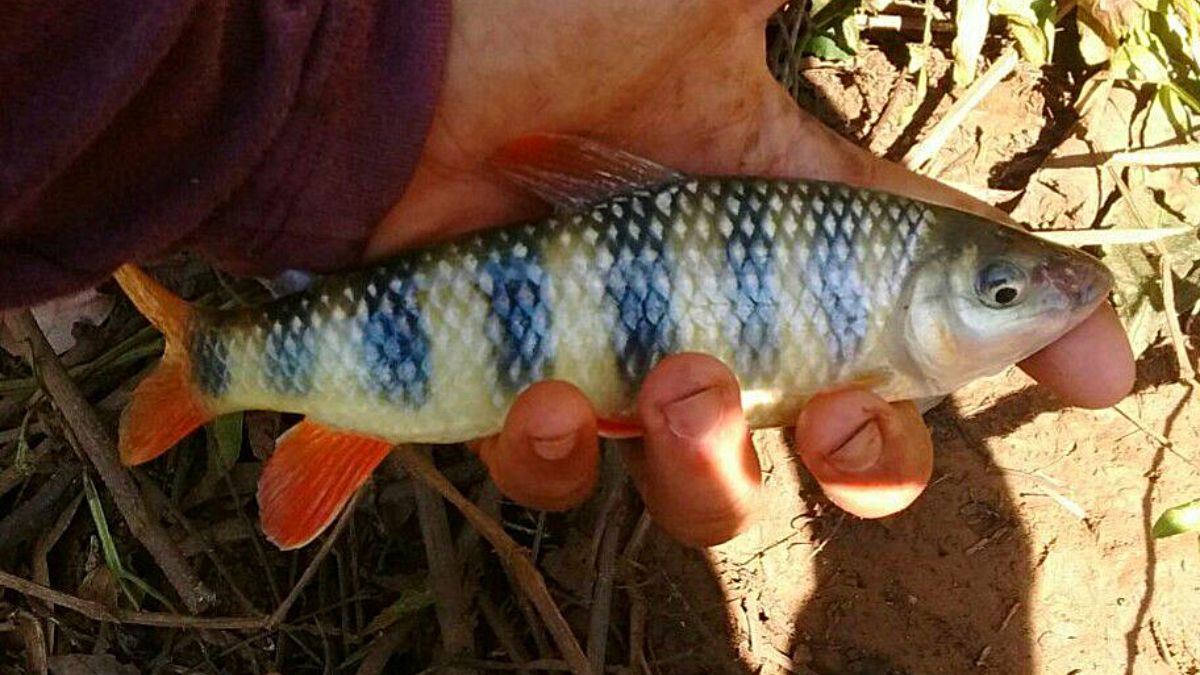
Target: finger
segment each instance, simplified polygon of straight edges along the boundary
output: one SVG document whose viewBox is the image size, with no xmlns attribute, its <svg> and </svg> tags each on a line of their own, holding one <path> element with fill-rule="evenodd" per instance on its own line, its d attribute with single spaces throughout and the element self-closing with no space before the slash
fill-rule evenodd
<svg viewBox="0 0 1200 675">
<path fill-rule="evenodd" d="M 652 517 L 665 531 L 683 543 L 700 546 L 712 545 L 728 540 L 747 526 L 755 510 L 760 480 L 760 471 L 742 412 L 738 384 L 729 369 L 712 357 L 696 354 L 685 354 L 666 358 L 646 378 L 639 393 L 638 409 L 645 434 L 641 449 L 625 451 L 626 462 Z"/>
<path fill-rule="evenodd" d="M 877 518 L 893 514 L 907 507 L 922 493 L 932 473 L 932 444 L 930 436 L 915 406 L 910 401 L 891 405 L 868 391 L 850 389 L 815 396 L 803 409 L 795 430 L 796 448 L 809 471 L 820 484 L 827 497 L 842 509 L 863 518 Z"/>
<path fill-rule="evenodd" d="M 561 381 L 547 381 L 533 385 L 519 396 L 507 416 L 503 430 L 496 436 L 481 441 L 475 446 L 494 482 L 507 497 L 527 507 L 542 510 L 563 510 L 579 504 L 591 494 L 597 481 L 599 457 L 596 420 L 591 404 L 576 387 Z"/>
<path fill-rule="evenodd" d="M 1131 391 L 1135 377 L 1135 364 L 1130 346 L 1122 326 L 1113 309 L 1106 302 L 1090 317 L 1062 338 L 1020 363 L 1020 367 L 1037 380 L 1050 388 L 1068 404 L 1092 408 L 1106 407 L 1119 401 Z"/>
</svg>

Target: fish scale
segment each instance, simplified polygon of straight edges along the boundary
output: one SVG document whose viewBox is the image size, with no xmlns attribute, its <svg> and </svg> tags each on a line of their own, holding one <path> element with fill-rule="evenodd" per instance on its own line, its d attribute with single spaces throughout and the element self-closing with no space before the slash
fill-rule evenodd
<svg viewBox="0 0 1200 675">
<path fill-rule="evenodd" d="M 728 363 L 746 390 L 749 417 L 760 422 L 786 419 L 813 390 L 884 367 L 874 349 L 888 313 L 873 310 L 893 304 L 932 212 L 900 198 L 821 183 L 713 178 L 640 190 L 595 205 L 589 212 L 482 234 L 403 256 L 387 264 L 324 282 L 300 295 L 261 307 L 212 317 L 197 334 L 196 378 L 218 409 L 278 408 L 398 441 L 450 441 L 496 432 L 517 393 L 532 382 L 553 377 L 577 384 L 606 418 L 622 419 L 632 414 L 637 385 L 664 355 L 686 351 L 706 352 Z M 584 327 L 578 312 L 601 318 Z M 589 339 L 576 331 L 600 332 Z"/>
</svg>

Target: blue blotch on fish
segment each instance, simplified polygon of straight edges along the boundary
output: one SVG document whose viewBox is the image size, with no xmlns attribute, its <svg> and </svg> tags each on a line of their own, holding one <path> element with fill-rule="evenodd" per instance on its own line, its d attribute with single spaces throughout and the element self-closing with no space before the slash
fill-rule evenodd
<svg viewBox="0 0 1200 675">
<path fill-rule="evenodd" d="M 514 243 L 505 245 L 488 253 L 481 269 L 479 285 L 489 301 L 489 314 L 486 332 L 493 345 L 498 382 L 505 390 L 515 392 L 532 383 L 547 377 L 553 356 L 551 337 L 551 309 L 547 298 L 548 280 L 530 238 L 520 238 Z"/>
<path fill-rule="evenodd" d="M 311 326 L 309 314 L 300 297 L 285 299 L 274 312 L 266 340 L 265 359 L 265 374 L 268 387 L 275 392 L 288 395 L 304 395 L 310 390 L 316 362 L 316 340 Z"/>
<path fill-rule="evenodd" d="M 718 202 L 736 206 L 725 213 L 733 225 L 725 239 L 725 260 L 732 272 L 732 283 L 728 287 L 734 323 L 731 338 L 735 348 L 735 365 L 739 373 L 752 379 L 772 372 L 778 363 L 778 320 L 779 300 L 774 255 L 774 232 L 765 225 L 769 215 L 766 195 L 758 195 L 759 199 L 750 199 L 743 195 L 721 195 Z M 751 184 L 745 190 L 755 190 Z"/>
<path fill-rule="evenodd" d="M 654 213 L 657 208 L 653 199 L 648 195 L 632 197 L 646 201 L 632 214 L 625 210 L 623 218 L 613 218 L 614 224 L 607 230 L 604 243 L 613 260 L 604 277 L 606 301 L 614 312 L 612 343 L 622 377 L 631 384 L 639 384 L 658 361 L 674 350 L 676 343 L 676 327 L 672 311 L 672 262 L 668 257 L 664 227 L 654 224 L 655 217 L 638 217 L 637 212 Z M 674 191 L 656 194 L 657 199 L 663 200 L 663 195 L 674 198 Z"/>
<path fill-rule="evenodd" d="M 228 345 L 215 327 L 203 327 L 192 336 L 190 347 L 190 360 L 192 364 L 194 378 L 203 393 L 209 396 L 218 397 L 224 394 L 229 387 L 228 352 Z"/>
<path fill-rule="evenodd" d="M 855 255 L 853 245 L 854 229 L 858 227 L 851 216 L 847 201 L 853 198 L 846 190 L 826 187 L 821 190 L 821 207 L 813 214 L 816 224 L 813 247 L 805 272 L 808 287 L 815 290 L 818 310 L 823 314 L 827 328 L 826 343 L 829 355 L 842 364 L 856 357 L 866 337 L 868 322 L 867 299 L 864 294 L 863 272 Z"/>
<path fill-rule="evenodd" d="M 429 393 L 430 365 L 430 344 L 427 329 L 417 297 L 418 285 L 407 261 L 400 261 L 368 279 L 365 293 L 366 309 L 362 334 L 363 387 L 392 403 L 418 408 L 427 401 Z"/>
</svg>

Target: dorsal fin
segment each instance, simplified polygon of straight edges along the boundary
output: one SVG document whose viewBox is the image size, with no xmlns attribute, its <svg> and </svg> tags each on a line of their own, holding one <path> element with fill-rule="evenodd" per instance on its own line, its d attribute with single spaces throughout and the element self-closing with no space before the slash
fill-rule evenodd
<svg viewBox="0 0 1200 675">
<path fill-rule="evenodd" d="M 578 211 L 618 194 L 636 189 L 677 182 L 684 178 L 683 174 L 641 157 L 578 136 L 551 134 L 533 134 L 519 138 L 503 147 L 490 162 L 510 180 L 561 210 Z"/>
</svg>

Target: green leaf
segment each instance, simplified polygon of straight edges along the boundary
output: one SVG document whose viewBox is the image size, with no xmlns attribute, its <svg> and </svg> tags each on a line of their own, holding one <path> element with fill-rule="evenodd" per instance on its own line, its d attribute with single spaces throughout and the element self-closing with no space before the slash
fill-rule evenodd
<svg viewBox="0 0 1200 675">
<path fill-rule="evenodd" d="M 1096 65 L 1107 61 L 1110 57 L 1110 49 L 1101 36 L 1089 25 L 1085 22 L 1077 19 L 1077 25 L 1080 36 L 1079 47 L 1082 58 L 1089 65 Z"/>
<path fill-rule="evenodd" d="M 1144 80 L 1154 82 L 1162 82 L 1166 76 L 1165 68 L 1161 64 L 1155 63 L 1154 55 L 1144 45 L 1126 42 L 1116 49 L 1114 54 L 1113 63 L 1114 75 L 1123 79 L 1136 80 Z"/>
<path fill-rule="evenodd" d="M 1105 246 L 1104 262 L 1115 275 L 1114 296 L 1116 310 L 1126 330 L 1135 357 L 1144 352 L 1158 337 L 1163 328 L 1161 287 L 1158 278 L 1157 266 L 1153 264 L 1144 250 L 1136 246 Z"/>
<path fill-rule="evenodd" d="M 858 24 L 855 14 L 848 14 L 842 21 L 838 32 L 842 42 L 850 53 L 855 54 L 861 52 L 861 42 Z"/>
<path fill-rule="evenodd" d="M 992 14 L 1005 17 L 1010 32 L 1017 42 L 1018 49 L 1024 59 L 1037 66 L 1046 64 L 1052 55 L 1055 26 L 1053 20 L 1055 14 L 1054 3 L 1050 0 L 993 0 L 990 7 Z"/>
<path fill-rule="evenodd" d="M 366 635 L 383 630 L 405 617 L 425 609 L 433 605 L 434 599 L 432 590 L 422 584 L 402 593 L 398 599 L 390 605 L 379 612 L 361 632 Z"/>
<path fill-rule="evenodd" d="M 842 46 L 830 35 L 823 34 L 811 36 L 803 48 L 804 52 L 825 60 L 839 61 L 845 60 L 853 56 L 853 52 Z"/>
<path fill-rule="evenodd" d="M 1187 503 L 1176 506 L 1165 511 L 1157 520 L 1152 529 L 1152 533 L 1155 538 L 1163 538 L 1194 531 L 1200 531 L 1200 498 Z"/>
<path fill-rule="evenodd" d="M 1161 108 L 1166 118 L 1180 136 L 1186 136 L 1188 131 L 1189 113 L 1181 97 L 1170 87 L 1158 87 L 1155 94 L 1155 98 L 1152 104 Z"/>
<path fill-rule="evenodd" d="M 206 427 L 208 443 L 208 454 L 207 471 L 201 483 L 208 483 L 222 479 L 236 463 L 242 449 L 243 431 L 243 412 L 238 412 L 218 417 Z"/>
<path fill-rule="evenodd" d="M 955 10 L 955 19 L 956 32 L 952 45 L 954 63 L 953 78 L 956 86 L 965 86 L 974 80 L 977 70 L 978 60 L 987 35 L 990 17 L 988 7 L 988 0 L 957 0 Z"/>
</svg>

